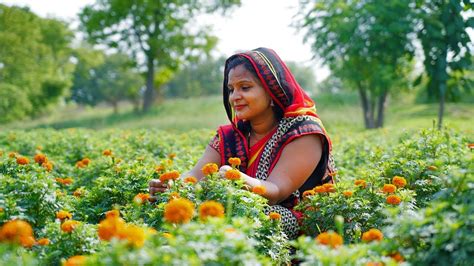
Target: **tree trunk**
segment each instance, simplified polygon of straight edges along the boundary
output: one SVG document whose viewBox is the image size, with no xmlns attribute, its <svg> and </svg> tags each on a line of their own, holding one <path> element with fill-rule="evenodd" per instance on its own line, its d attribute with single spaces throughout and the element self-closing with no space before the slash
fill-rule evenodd
<svg viewBox="0 0 474 266">
<path fill-rule="evenodd" d="M 447 84 L 444 83 L 440 84 L 440 96 L 439 103 L 438 120 L 438 130 L 441 130 L 442 128 L 443 119 L 444 113 L 445 93 L 445 89 L 443 87 L 447 86 L 445 85 Z"/>
<path fill-rule="evenodd" d="M 358 84 L 359 95 L 360 95 L 363 112 L 363 115 L 365 127 L 366 129 L 371 128 L 373 128 L 373 115 L 370 114 L 372 107 L 371 109 L 370 103 L 368 99 L 366 91 L 363 88 L 361 84 Z"/>
<path fill-rule="evenodd" d="M 384 90 L 380 96 L 378 98 L 377 115 L 376 128 L 380 128 L 383 127 L 384 121 L 384 112 L 386 101 L 387 96 L 388 92 L 387 90 Z"/>
<path fill-rule="evenodd" d="M 445 98 L 447 86 L 448 73 L 447 72 L 447 56 L 448 50 L 447 46 L 443 46 L 443 52 L 439 59 L 438 67 L 439 67 L 438 73 L 440 73 L 438 80 L 439 80 L 439 93 L 440 97 L 439 101 L 438 124 L 438 130 L 441 130 L 443 121 L 444 111 Z"/>
<path fill-rule="evenodd" d="M 143 103 L 143 112 L 147 112 L 153 104 L 154 100 L 155 93 L 154 88 L 154 58 L 151 56 L 147 55 L 147 70 L 146 85 L 146 89 L 144 94 Z"/>
<path fill-rule="evenodd" d="M 115 115 L 118 114 L 118 101 L 112 101 L 113 111 Z"/>
</svg>

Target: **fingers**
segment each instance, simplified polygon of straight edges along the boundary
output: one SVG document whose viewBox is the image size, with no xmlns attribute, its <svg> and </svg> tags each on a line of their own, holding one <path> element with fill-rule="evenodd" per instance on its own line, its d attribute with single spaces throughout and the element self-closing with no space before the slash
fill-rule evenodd
<svg viewBox="0 0 474 266">
<path fill-rule="evenodd" d="M 167 190 L 168 189 L 168 185 L 164 183 L 157 179 L 151 179 L 149 183 L 149 192 L 152 197 L 155 193 L 161 193 Z"/>
</svg>

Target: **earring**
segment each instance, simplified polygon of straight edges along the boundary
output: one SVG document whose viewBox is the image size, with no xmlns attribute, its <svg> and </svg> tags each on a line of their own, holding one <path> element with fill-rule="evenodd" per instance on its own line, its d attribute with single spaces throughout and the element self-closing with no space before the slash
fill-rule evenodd
<svg viewBox="0 0 474 266">
<path fill-rule="evenodd" d="M 270 105 L 272 107 L 274 107 L 275 106 L 273 102 L 273 100 L 272 98 Z"/>
</svg>

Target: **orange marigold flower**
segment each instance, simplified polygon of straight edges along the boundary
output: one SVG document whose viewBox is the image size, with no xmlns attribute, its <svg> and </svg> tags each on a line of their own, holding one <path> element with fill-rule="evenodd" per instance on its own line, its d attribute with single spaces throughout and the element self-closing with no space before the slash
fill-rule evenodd
<svg viewBox="0 0 474 266">
<path fill-rule="evenodd" d="M 401 198 L 399 196 L 395 195 L 389 195 L 386 199 L 386 203 L 393 205 L 399 205 L 401 202 Z"/>
<path fill-rule="evenodd" d="M 50 241 L 48 238 L 42 238 L 38 240 L 37 243 L 38 245 L 43 246 L 49 245 Z"/>
<path fill-rule="evenodd" d="M 174 153 L 170 153 L 168 156 L 169 159 L 173 160 L 176 156 L 176 154 Z"/>
<path fill-rule="evenodd" d="M 114 237 L 118 237 L 119 232 L 123 230 L 125 226 L 125 222 L 120 217 L 116 216 L 110 216 L 100 222 L 98 226 L 98 235 L 101 240 L 108 241 L 112 239 Z"/>
<path fill-rule="evenodd" d="M 305 198 L 309 198 L 307 197 L 312 196 L 316 194 L 317 193 L 313 190 L 307 190 L 305 191 L 304 191 L 302 195 L 304 199 Z"/>
<path fill-rule="evenodd" d="M 163 165 L 159 165 L 155 167 L 155 172 L 160 173 L 164 170 L 165 170 L 165 167 Z"/>
<path fill-rule="evenodd" d="M 39 153 L 41 154 L 36 154 L 34 157 L 34 161 L 40 165 L 41 165 L 49 160 L 47 159 L 46 155 Z"/>
<path fill-rule="evenodd" d="M 393 260 L 395 260 L 397 262 L 403 262 L 404 260 L 403 256 L 398 252 L 396 252 L 389 255 Z"/>
<path fill-rule="evenodd" d="M 323 186 L 325 190 L 325 192 L 332 193 L 330 192 L 334 192 L 336 191 L 334 187 L 334 184 L 330 183 L 327 183 L 323 184 Z"/>
<path fill-rule="evenodd" d="M 0 242 L 5 242 L 16 243 L 20 244 L 25 247 L 30 247 L 34 244 L 33 229 L 29 223 L 21 220 L 12 220 L 5 223 L 0 229 Z"/>
<path fill-rule="evenodd" d="M 189 183 L 196 184 L 198 181 L 196 177 L 193 176 L 189 176 L 185 178 L 184 181 L 185 183 Z"/>
<path fill-rule="evenodd" d="M 252 192 L 259 195 L 264 195 L 266 192 L 266 187 L 262 185 L 258 185 L 252 188 Z"/>
<path fill-rule="evenodd" d="M 138 193 L 134 198 L 133 200 L 135 203 L 140 205 L 149 200 L 150 196 L 148 193 Z"/>
<path fill-rule="evenodd" d="M 79 161 L 76 163 L 76 167 L 79 168 L 83 168 L 87 166 L 85 165 L 84 164 L 82 161 Z"/>
<path fill-rule="evenodd" d="M 68 233 L 72 232 L 80 223 L 79 221 L 71 220 L 67 220 L 61 224 L 61 230 Z"/>
<path fill-rule="evenodd" d="M 164 211 L 164 217 L 167 222 L 174 223 L 188 223 L 192 218 L 194 214 L 194 204 L 190 201 L 186 199 L 182 198 L 177 198 L 179 199 L 174 199 L 165 204 Z"/>
<path fill-rule="evenodd" d="M 474 143 L 470 143 L 466 146 L 470 149 L 474 149 Z"/>
<path fill-rule="evenodd" d="M 74 196 L 78 198 L 80 197 L 84 194 L 84 190 L 80 188 L 76 189 L 73 193 L 73 197 Z"/>
<path fill-rule="evenodd" d="M 62 210 L 60 210 L 60 211 L 56 213 L 56 218 L 57 218 L 61 220 L 67 219 L 71 219 L 72 218 L 72 214 L 66 211 Z"/>
<path fill-rule="evenodd" d="M 377 241 L 381 241 L 383 238 L 383 234 L 380 230 L 376 229 L 371 229 L 368 231 L 363 233 L 362 236 L 362 240 L 365 242 Z"/>
<path fill-rule="evenodd" d="M 272 220 L 279 220 L 281 219 L 281 215 L 278 213 L 274 212 L 270 212 L 269 214 L 269 218 Z"/>
<path fill-rule="evenodd" d="M 25 165 L 29 163 L 29 159 L 23 156 L 18 156 L 16 159 L 17 164 L 21 165 Z"/>
<path fill-rule="evenodd" d="M 125 226 L 118 231 L 117 237 L 120 239 L 126 240 L 127 241 L 129 245 L 131 245 L 135 247 L 142 247 L 144 244 L 146 238 L 146 234 L 144 229 L 136 225 L 130 224 L 126 224 Z"/>
<path fill-rule="evenodd" d="M 324 245 L 331 246 L 329 247 L 335 248 L 343 244 L 343 238 L 338 234 L 334 232 L 323 232 L 317 236 L 316 241 L 321 244 Z"/>
<path fill-rule="evenodd" d="M 406 179 L 402 177 L 398 176 L 394 176 L 392 179 L 392 184 L 393 184 L 398 187 L 400 188 L 404 187 L 407 183 Z"/>
<path fill-rule="evenodd" d="M 179 178 L 180 174 L 178 171 L 174 170 L 174 171 L 164 173 L 160 175 L 160 181 L 164 183 L 168 182 L 170 180 L 175 180 Z"/>
<path fill-rule="evenodd" d="M 11 158 L 16 158 L 17 154 L 16 152 L 9 152 L 8 157 Z"/>
<path fill-rule="evenodd" d="M 317 186 L 313 188 L 313 191 L 316 193 L 324 193 L 326 192 L 326 188 L 323 186 Z"/>
<path fill-rule="evenodd" d="M 205 165 L 204 165 L 202 169 L 201 169 L 203 174 L 206 176 L 211 175 L 218 172 L 218 168 L 217 164 L 213 163 L 209 163 Z"/>
<path fill-rule="evenodd" d="M 430 166 L 428 166 L 427 169 L 431 171 L 437 171 L 438 169 L 436 166 L 432 165 Z"/>
<path fill-rule="evenodd" d="M 119 218 L 120 216 L 120 215 L 119 211 L 114 209 L 114 210 L 107 211 L 105 214 L 106 216 L 106 218 Z"/>
<path fill-rule="evenodd" d="M 386 193 L 393 193 L 395 192 L 397 187 L 395 185 L 389 184 L 384 184 L 383 188 L 382 189 L 383 192 Z"/>
<path fill-rule="evenodd" d="M 234 157 L 232 157 L 228 159 L 229 164 L 234 167 L 239 166 L 240 166 L 241 162 L 240 158 Z"/>
<path fill-rule="evenodd" d="M 111 156 L 112 155 L 112 151 L 109 149 L 105 149 L 102 154 L 105 156 Z"/>
<path fill-rule="evenodd" d="M 236 180 L 240 179 L 241 175 L 240 171 L 235 169 L 231 169 L 227 171 L 226 170 L 225 177 L 227 179 L 232 180 Z"/>
<path fill-rule="evenodd" d="M 52 171 L 53 167 L 53 164 L 50 162 L 46 162 L 42 164 L 42 167 L 46 169 L 46 171 Z"/>
<path fill-rule="evenodd" d="M 218 202 L 210 200 L 210 201 L 203 202 L 199 207 L 199 215 L 201 220 L 205 220 L 209 217 L 218 217 L 220 218 L 224 217 L 224 208 L 222 204 Z"/>
<path fill-rule="evenodd" d="M 359 187 L 366 188 L 367 185 L 365 180 L 359 179 L 360 180 L 356 180 L 355 179 L 354 184 Z"/>
<path fill-rule="evenodd" d="M 353 194 L 353 192 L 351 191 L 344 191 L 343 194 L 345 197 L 351 197 Z"/>
<path fill-rule="evenodd" d="M 384 264 L 380 262 L 368 262 L 364 265 L 369 266 L 383 266 Z"/>
<path fill-rule="evenodd" d="M 86 264 L 86 261 L 87 257 L 82 255 L 77 255 L 72 257 L 71 257 L 64 262 L 63 266 L 82 266 Z"/>
<path fill-rule="evenodd" d="M 169 196 L 169 200 L 180 198 L 180 194 L 177 192 L 171 192 Z"/>
<path fill-rule="evenodd" d="M 89 165 L 89 164 L 91 160 L 90 159 L 86 157 L 87 158 L 84 158 L 81 160 L 82 162 L 85 166 Z"/>
<path fill-rule="evenodd" d="M 71 177 L 67 177 L 67 178 L 62 179 L 62 182 L 61 183 L 65 185 L 69 185 L 73 183 L 73 179 Z"/>
<path fill-rule="evenodd" d="M 330 172 L 328 175 L 332 177 L 336 176 L 337 174 L 337 172 Z"/>
</svg>

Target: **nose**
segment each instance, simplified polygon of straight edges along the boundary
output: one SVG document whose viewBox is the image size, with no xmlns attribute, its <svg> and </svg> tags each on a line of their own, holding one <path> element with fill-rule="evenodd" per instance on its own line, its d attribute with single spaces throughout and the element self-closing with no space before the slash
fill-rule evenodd
<svg viewBox="0 0 474 266">
<path fill-rule="evenodd" d="M 241 94 L 237 91 L 239 90 L 234 90 L 232 94 L 231 92 L 229 95 L 229 100 L 232 104 L 236 101 L 240 99 L 241 99 Z"/>
</svg>

